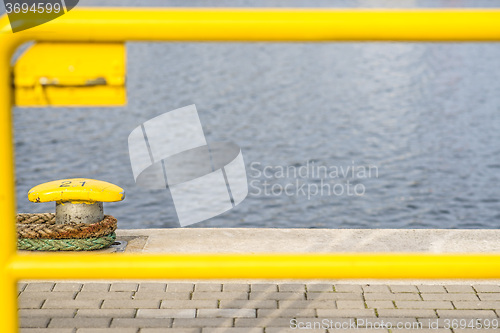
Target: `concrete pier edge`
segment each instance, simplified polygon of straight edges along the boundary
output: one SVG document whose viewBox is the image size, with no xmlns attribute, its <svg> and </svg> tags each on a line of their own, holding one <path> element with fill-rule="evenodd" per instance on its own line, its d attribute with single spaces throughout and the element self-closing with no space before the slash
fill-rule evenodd
<svg viewBox="0 0 500 333">
<path fill-rule="evenodd" d="M 432 253 L 500 253 L 500 230 L 492 229 L 284 229 L 264 228 L 260 229 L 238 228 L 174 228 L 172 229 L 120 229 L 116 231 L 118 240 L 124 240 L 128 242 L 125 253 L 354 253 L 358 252 L 375 253 L 381 252 Z M 409 279 L 387 280 L 374 279 L 340 280 L 272 280 L 239 279 L 235 280 L 216 280 L 221 283 L 310 283 L 401 284 L 433 284 L 440 285 L 449 284 L 500 283 L 500 280 L 419 280 Z M 214 280 L 190 280 L 190 282 L 209 282 Z M 95 252 L 98 253 L 113 252 L 108 249 Z M 185 280 L 167 280 L 171 282 L 185 282 Z M 136 281 L 134 280 L 120 280 L 114 282 Z"/>
</svg>

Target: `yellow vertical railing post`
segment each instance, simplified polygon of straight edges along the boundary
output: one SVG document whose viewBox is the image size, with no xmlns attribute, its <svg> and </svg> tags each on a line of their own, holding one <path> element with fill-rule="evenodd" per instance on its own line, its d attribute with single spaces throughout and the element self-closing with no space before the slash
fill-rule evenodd
<svg viewBox="0 0 500 333">
<path fill-rule="evenodd" d="M 16 46 L 14 39 L 4 37 L 7 35 L 5 30 L 7 17 L 0 19 L 0 219 L 1 223 L 0 238 L 0 290 L 1 294 L 0 309 L 0 332 L 17 332 L 18 328 L 17 303 L 17 290 L 16 281 L 9 268 L 10 263 L 16 252 L 15 213 L 16 215 L 15 198 L 14 145 L 13 138 L 13 123 L 12 110 L 13 102 L 12 98 L 13 94 L 11 83 L 11 56 Z"/>
</svg>

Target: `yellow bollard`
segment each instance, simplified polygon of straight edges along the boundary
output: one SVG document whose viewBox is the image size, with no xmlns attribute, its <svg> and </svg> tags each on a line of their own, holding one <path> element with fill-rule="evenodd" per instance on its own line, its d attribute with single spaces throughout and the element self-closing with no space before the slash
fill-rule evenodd
<svg viewBox="0 0 500 333">
<path fill-rule="evenodd" d="M 53 181 L 35 186 L 28 193 L 28 199 L 33 202 L 37 203 L 42 202 L 56 202 L 56 211 L 55 216 L 56 220 L 56 224 L 63 224 L 72 222 L 79 223 L 95 223 L 103 220 L 104 216 L 103 206 L 103 202 L 111 202 L 122 201 L 125 197 L 125 191 L 121 188 L 113 184 L 104 181 L 82 178 L 77 178 L 73 179 L 65 179 Z"/>
</svg>

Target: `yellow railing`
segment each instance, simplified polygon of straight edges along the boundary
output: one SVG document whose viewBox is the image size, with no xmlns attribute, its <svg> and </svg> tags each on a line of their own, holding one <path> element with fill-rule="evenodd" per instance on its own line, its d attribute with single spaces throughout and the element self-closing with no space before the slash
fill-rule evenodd
<svg viewBox="0 0 500 333">
<path fill-rule="evenodd" d="M 0 286 L 2 294 L 0 313 L 0 332 L 13 332 L 17 330 L 16 283 L 18 279 L 125 278 L 302 278 L 500 278 L 500 254 L 469 255 L 465 254 L 322 254 L 294 255 L 290 254 L 228 255 L 213 254 L 185 255 L 166 254 L 160 255 L 144 255 L 36 254 L 28 255 L 16 253 L 13 132 L 12 127 L 12 96 L 11 57 L 17 46 L 29 41 L 90 42 L 162 41 L 304 41 L 318 42 L 339 41 L 500 41 L 500 10 L 342 10 L 286 9 L 75 9 L 57 19 L 34 28 L 13 34 L 6 16 L 0 18 L 0 213 L 4 223 L 0 238 Z"/>
</svg>

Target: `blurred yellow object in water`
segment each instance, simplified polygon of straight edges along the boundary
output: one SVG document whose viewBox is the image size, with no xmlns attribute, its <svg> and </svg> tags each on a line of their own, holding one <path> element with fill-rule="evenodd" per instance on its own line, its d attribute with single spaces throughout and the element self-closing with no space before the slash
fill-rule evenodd
<svg viewBox="0 0 500 333">
<path fill-rule="evenodd" d="M 15 105 L 20 106 L 120 106 L 126 104 L 125 76 L 126 72 L 125 66 L 126 60 L 124 43 L 58 43 L 42 42 L 35 44 L 26 51 L 17 62 L 14 68 Z"/>
</svg>

